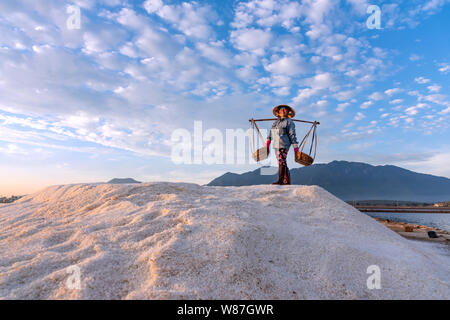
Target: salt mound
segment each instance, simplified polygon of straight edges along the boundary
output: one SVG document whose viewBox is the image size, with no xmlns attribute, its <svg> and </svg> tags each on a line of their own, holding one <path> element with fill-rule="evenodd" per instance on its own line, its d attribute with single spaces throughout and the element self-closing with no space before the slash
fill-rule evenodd
<svg viewBox="0 0 450 320">
<path fill-rule="evenodd" d="M 317 186 L 278 186 L 214 187 L 183 183 L 144 183 L 139 185 L 85 184 L 53 186 L 9 204 L 0 205 L 0 299 L 296 299 L 410 299 L 450 299 L 449 259 L 430 248 L 401 237 Z M 381 271 L 381 289 L 367 289 L 367 267 L 377 264 Z M 72 265 L 80 268 L 81 289 L 71 289 L 67 286 L 68 270 Z"/>
</svg>

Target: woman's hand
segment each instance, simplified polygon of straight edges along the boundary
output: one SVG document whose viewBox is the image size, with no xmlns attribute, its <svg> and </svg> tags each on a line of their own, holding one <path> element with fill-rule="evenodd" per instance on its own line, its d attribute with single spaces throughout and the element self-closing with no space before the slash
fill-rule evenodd
<svg viewBox="0 0 450 320">
<path fill-rule="evenodd" d="M 299 148 L 298 147 L 294 147 L 294 157 L 296 158 L 297 153 L 299 152 Z"/>
</svg>

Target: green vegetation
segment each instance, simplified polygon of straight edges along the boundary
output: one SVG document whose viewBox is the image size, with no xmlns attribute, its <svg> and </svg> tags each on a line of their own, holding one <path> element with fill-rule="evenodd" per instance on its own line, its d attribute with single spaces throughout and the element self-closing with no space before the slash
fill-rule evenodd
<svg viewBox="0 0 450 320">
<path fill-rule="evenodd" d="M 353 200 L 347 200 L 349 201 L 344 201 L 351 205 L 368 206 L 401 206 L 420 207 L 433 206 L 434 204 L 435 203 L 421 202 L 408 201 L 394 200 L 357 200 L 351 201 Z"/>
<path fill-rule="evenodd" d="M 16 196 L 14 195 L 10 197 L 0 197 L 0 203 L 11 203 L 19 199 L 24 196 Z"/>
</svg>

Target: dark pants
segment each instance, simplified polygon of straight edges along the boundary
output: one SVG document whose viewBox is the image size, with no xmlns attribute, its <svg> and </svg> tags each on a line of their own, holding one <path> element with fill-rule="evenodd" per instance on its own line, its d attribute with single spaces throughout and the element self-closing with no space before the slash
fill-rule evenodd
<svg viewBox="0 0 450 320">
<path fill-rule="evenodd" d="M 288 150 L 284 149 L 285 148 L 281 148 L 276 150 L 279 168 L 278 177 L 278 181 L 273 184 L 287 184 L 287 185 L 291 184 L 290 181 L 290 174 L 289 170 L 287 166 L 287 160 L 286 162 Z"/>
</svg>

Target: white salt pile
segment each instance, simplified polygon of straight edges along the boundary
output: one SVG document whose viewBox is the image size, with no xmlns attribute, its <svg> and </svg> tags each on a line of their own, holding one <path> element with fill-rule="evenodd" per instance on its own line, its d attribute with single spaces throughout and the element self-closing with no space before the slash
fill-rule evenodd
<svg viewBox="0 0 450 320">
<path fill-rule="evenodd" d="M 232 299 L 410 299 L 425 298 L 450 299 L 449 258 L 427 247 L 405 239 L 317 186 L 285 186 L 211 187 L 182 183 L 145 183 L 140 185 L 82 184 L 50 187 L 13 203 L 0 206 L 0 299 Z M 381 289 L 369 289 L 367 268 L 372 265 L 379 266 Z"/>
</svg>

